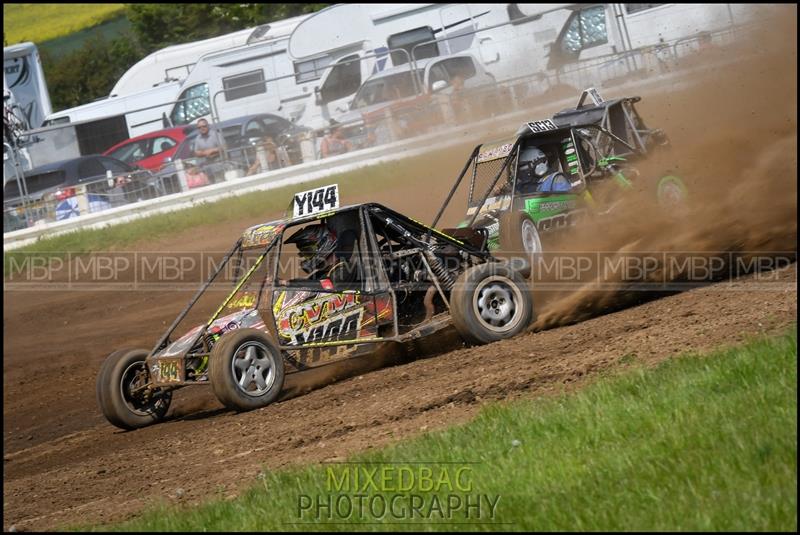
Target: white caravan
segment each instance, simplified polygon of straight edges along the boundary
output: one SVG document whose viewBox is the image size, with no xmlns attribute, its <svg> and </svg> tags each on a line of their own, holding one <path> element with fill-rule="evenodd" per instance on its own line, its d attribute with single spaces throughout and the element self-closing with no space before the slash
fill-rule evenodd
<svg viewBox="0 0 800 535">
<path fill-rule="evenodd" d="M 38 50 L 33 43 L 27 42 L 4 48 L 4 89 L 8 89 L 13 95 L 20 112 L 18 117 L 27 123 L 24 127 L 26 130 L 39 127 L 52 111 L 48 89 L 45 79 Z"/>
<path fill-rule="evenodd" d="M 260 39 L 245 45 L 207 54 L 200 59 L 184 81 L 176 103 L 168 116 L 173 126 L 189 124 L 204 116 L 215 122 L 254 113 L 268 112 L 277 114 L 291 120 L 297 119 L 309 104 L 313 106 L 313 89 L 310 83 L 302 83 L 293 71 L 292 63 L 287 54 L 288 39 L 294 28 L 310 16 L 305 15 L 269 24 L 269 31 Z"/>
<path fill-rule="evenodd" d="M 42 126 L 52 126 L 70 123 L 98 121 L 97 136 L 106 137 L 108 144 L 107 148 L 120 141 L 164 128 L 164 118 L 171 109 L 180 88 L 180 83 L 173 82 L 121 97 L 111 97 L 51 114 Z M 107 132 L 99 125 L 103 121 L 113 125 L 114 134 Z M 124 133 L 125 137 L 119 138 Z M 112 134 L 115 140 L 111 139 Z"/>
<path fill-rule="evenodd" d="M 752 12 L 753 6 L 718 4 L 685 5 L 681 4 L 336 4 L 313 14 L 294 30 L 289 43 L 289 53 L 294 61 L 295 71 L 315 80 L 315 107 L 299 120 L 308 126 L 319 128 L 346 112 L 349 103 L 363 81 L 375 72 L 421 58 L 465 52 L 474 54 L 500 82 L 539 74 L 543 75 L 604 56 L 611 57 L 642 48 L 687 39 L 745 22 Z"/>
<path fill-rule="evenodd" d="M 270 23 L 259 26 L 200 41 L 169 46 L 152 53 L 141 60 L 128 69 L 112 88 L 110 96 L 121 96 L 142 91 L 166 82 L 181 81 L 186 78 L 195 64 L 205 54 L 258 41 L 268 34 L 271 27 Z"/>
</svg>

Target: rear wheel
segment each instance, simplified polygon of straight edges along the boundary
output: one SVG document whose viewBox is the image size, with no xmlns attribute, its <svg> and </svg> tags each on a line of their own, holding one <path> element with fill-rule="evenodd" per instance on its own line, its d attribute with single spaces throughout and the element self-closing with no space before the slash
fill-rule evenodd
<svg viewBox="0 0 800 535">
<path fill-rule="evenodd" d="M 118 427 L 129 430 L 146 426 L 161 421 L 169 409 L 172 394 L 170 390 L 158 389 L 148 390 L 144 388 L 149 381 L 149 373 L 145 363 L 149 351 L 141 349 L 136 350 L 120 350 L 109 355 L 102 365 L 97 379 L 96 390 L 98 405 L 109 422 Z"/>
<path fill-rule="evenodd" d="M 450 304 L 453 323 L 456 329 L 466 342 L 476 344 L 484 344 L 511 337 L 523 331 L 533 320 L 533 304 L 531 294 L 527 284 L 519 274 L 508 266 L 498 263 L 487 263 L 467 269 L 457 280 L 451 293 Z"/>
<path fill-rule="evenodd" d="M 210 356 L 209 376 L 213 390 L 217 398 L 228 408 L 239 411 L 250 410 L 266 406 L 275 400 L 280 393 L 284 380 L 284 364 L 281 352 L 262 331 L 254 329 L 238 329 L 226 333 L 214 347 Z"/>
</svg>

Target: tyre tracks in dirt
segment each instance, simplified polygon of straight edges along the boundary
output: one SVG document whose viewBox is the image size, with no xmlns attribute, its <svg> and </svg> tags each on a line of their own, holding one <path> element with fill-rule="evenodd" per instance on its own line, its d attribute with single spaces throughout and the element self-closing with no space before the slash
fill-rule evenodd
<svg viewBox="0 0 800 535">
<path fill-rule="evenodd" d="M 123 432 L 95 419 L 85 429 L 25 447 L 8 448 L 4 458 L 4 528 L 14 524 L 19 529 L 44 529 L 76 523 L 97 523 L 121 520 L 156 502 L 196 503 L 211 496 L 231 496 L 254 484 L 260 470 L 337 459 L 469 420 L 488 402 L 563 393 L 630 366 L 651 366 L 679 353 L 705 351 L 719 346 L 742 342 L 755 335 L 780 333 L 796 320 L 796 263 L 777 272 L 764 273 L 698 288 L 575 324 L 532 333 L 485 346 L 459 349 L 445 354 L 358 375 L 259 410 L 238 414 L 224 409 L 204 387 L 195 387 L 195 395 L 182 399 L 165 423 L 132 432 Z"/>
</svg>

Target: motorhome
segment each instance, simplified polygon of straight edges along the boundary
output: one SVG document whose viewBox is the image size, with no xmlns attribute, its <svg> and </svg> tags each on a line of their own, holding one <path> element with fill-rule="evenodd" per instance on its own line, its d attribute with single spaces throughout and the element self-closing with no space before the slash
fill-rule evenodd
<svg viewBox="0 0 800 535">
<path fill-rule="evenodd" d="M 48 116 L 43 126 L 52 126 L 90 121 L 96 122 L 94 136 L 98 140 L 91 144 L 91 151 L 102 152 L 119 141 L 164 128 L 164 118 L 176 100 L 180 87 L 180 82 L 170 82 L 150 89 L 120 97 L 110 97 L 55 113 Z"/>
<path fill-rule="evenodd" d="M 364 80 L 377 71 L 419 59 L 462 52 L 475 54 L 499 83 L 536 74 L 542 79 L 560 69 L 574 69 L 583 62 L 624 54 L 648 46 L 670 44 L 727 28 L 746 21 L 753 13 L 753 6 L 725 4 L 515 4 L 338 4 L 319 11 L 298 25 L 289 39 L 289 50 L 296 72 L 315 82 L 314 87 L 316 107 L 308 108 L 312 113 L 299 119 L 309 126 L 320 127 L 346 113 L 350 102 Z M 598 76 L 611 76 L 610 72 Z"/>
<path fill-rule="evenodd" d="M 259 26 L 199 41 L 169 46 L 152 53 L 141 60 L 128 69 L 112 88 L 110 95 L 112 97 L 136 93 L 166 82 L 182 81 L 187 77 L 198 60 L 205 54 L 256 42 L 267 37 L 275 23 Z"/>
<path fill-rule="evenodd" d="M 4 89 L 7 88 L 11 92 L 20 111 L 19 118 L 25 122 L 24 129 L 38 128 L 52 111 L 48 89 L 37 47 L 32 43 L 26 42 L 4 48 Z"/>
<path fill-rule="evenodd" d="M 309 16 L 304 15 L 269 24 L 269 31 L 259 39 L 241 46 L 207 54 L 200 59 L 184 81 L 177 101 L 169 115 L 172 126 L 185 125 L 205 116 L 215 122 L 257 112 L 271 112 L 293 120 L 302 115 L 304 108 L 313 104 L 311 84 L 294 75 L 292 63 L 287 54 L 288 38 L 294 28 Z"/>
</svg>

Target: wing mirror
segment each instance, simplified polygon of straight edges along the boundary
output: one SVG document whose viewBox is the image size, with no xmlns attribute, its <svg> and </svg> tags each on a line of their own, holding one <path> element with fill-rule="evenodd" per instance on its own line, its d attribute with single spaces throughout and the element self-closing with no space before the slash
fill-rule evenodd
<svg viewBox="0 0 800 535">
<path fill-rule="evenodd" d="M 432 92 L 438 92 L 442 90 L 447 88 L 449 85 L 446 80 L 441 80 L 434 82 L 432 85 Z"/>
</svg>

